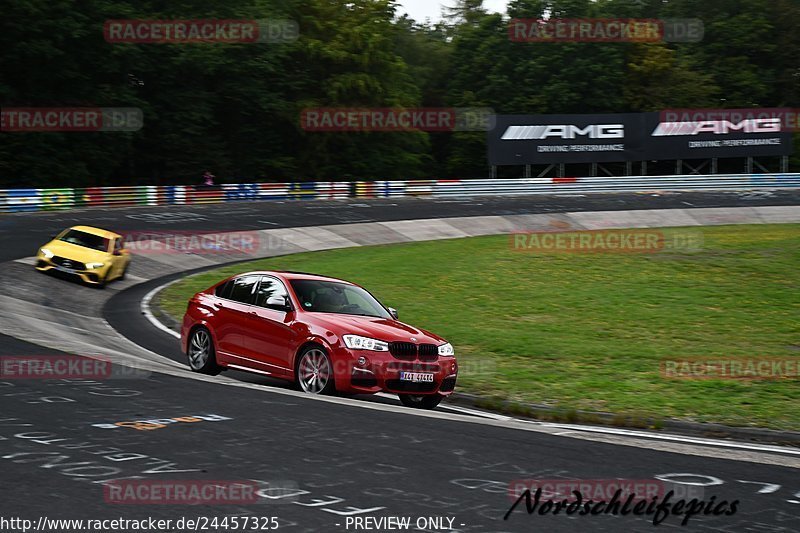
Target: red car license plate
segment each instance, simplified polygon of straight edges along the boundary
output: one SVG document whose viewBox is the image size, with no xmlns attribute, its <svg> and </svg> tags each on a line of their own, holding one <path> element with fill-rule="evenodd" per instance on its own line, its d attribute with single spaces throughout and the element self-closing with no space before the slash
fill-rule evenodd
<svg viewBox="0 0 800 533">
<path fill-rule="evenodd" d="M 434 380 L 434 374 L 430 373 L 404 372 L 400 372 L 400 381 L 419 382 L 427 382 L 432 383 Z"/>
</svg>

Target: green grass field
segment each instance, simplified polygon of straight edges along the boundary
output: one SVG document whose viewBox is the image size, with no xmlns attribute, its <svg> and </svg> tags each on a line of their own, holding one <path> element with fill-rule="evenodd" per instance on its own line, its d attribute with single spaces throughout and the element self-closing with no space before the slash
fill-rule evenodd
<svg viewBox="0 0 800 533">
<path fill-rule="evenodd" d="M 160 294 L 161 308 L 180 319 L 191 295 L 232 274 L 255 269 L 301 270 L 343 278 L 365 286 L 386 305 L 398 308 L 402 320 L 440 334 L 452 342 L 462 367 L 457 390 L 497 398 L 549 405 L 565 410 L 593 410 L 637 417 L 670 418 L 735 425 L 800 430 L 800 380 L 753 381 L 665 379 L 660 372 L 661 360 L 698 356 L 718 358 L 791 358 L 800 363 L 800 224 L 701 228 L 705 243 L 700 251 L 644 254 L 541 254 L 512 251 L 508 235 L 307 253 L 240 264 L 184 279 Z"/>
</svg>

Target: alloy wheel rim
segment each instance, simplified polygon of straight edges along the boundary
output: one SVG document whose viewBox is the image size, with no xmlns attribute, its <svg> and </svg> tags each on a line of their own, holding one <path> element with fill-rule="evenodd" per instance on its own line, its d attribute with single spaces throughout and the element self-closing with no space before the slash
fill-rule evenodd
<svg viewBox="0 0 800 533">
<path fill-rule="evenodd" d="M 315 394 L 320 394 L 325 388 L 331 376 L 330 364 L 326 355 L 320 349 L 312 349 L 304 354 L 299 366 L 299 382 L 304 392 Z"/>
<path fill-rule="evenodd" d="M 210 348 L 210 340 L 208 335 L 205 331 L 201 330 L 195 333 L 192 337 L 190 344 L 189 356 L 190 364 L 194 369 L 202 368 L 208 360 Z"/>
</svg>

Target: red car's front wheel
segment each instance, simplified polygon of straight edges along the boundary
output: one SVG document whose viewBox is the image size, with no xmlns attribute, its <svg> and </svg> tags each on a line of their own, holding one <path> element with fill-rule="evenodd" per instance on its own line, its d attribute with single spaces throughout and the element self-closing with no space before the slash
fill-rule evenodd
<svg viewBox="0 0 800 533">
<path fill-rule="evenodd" d="M 297 369 L 297 382 L 301 389 L 305 392 L 313 394 L 330 394 L 334 392 L 335 388 L 333 369 L 330 358 L 323 348 L 316 346 L 311 346 L 303 350 L 300 356 Z"/>
</svg>

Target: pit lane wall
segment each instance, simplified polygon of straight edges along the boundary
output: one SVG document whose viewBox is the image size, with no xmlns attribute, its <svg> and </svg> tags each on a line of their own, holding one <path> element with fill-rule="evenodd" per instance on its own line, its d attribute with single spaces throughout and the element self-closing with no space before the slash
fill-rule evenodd
<svg viewBox="0 0 800 533">
<path fill-rule="evenodd" d="M 40 211 L 65 210 L 86 207 L 117 207 L 204 204 L 245 201 L 327 200 L 359 198 L 506 196 L 542 194 L 609 193 L 661 191 L 711 191 L 800 188 L 800 174 L 781 174 L 703 175 L 658 176 L 530 178 L 516 179 L 440 180 L 268 183 L 226 184 L 212 187 L 184 185 L 37 189 L 33 188 L 0 189 L 0 212 Z"/>
</svg>

